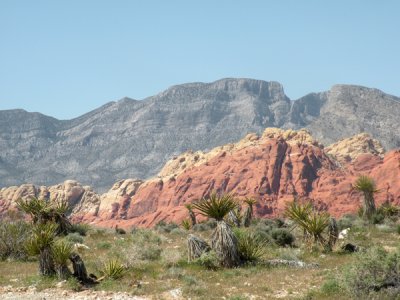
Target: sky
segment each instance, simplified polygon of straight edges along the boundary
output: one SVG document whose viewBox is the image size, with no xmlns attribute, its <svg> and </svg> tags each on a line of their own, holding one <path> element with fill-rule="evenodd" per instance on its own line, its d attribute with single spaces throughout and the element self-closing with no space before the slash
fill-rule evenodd
<svg viewBox="0 0 400 300">
<path fill-rule="evenodd" d="M 18 108 L 38 112 L 61 119 L 74 118 L 107 103 L 127 96 L 138 100 L 154 95 L 173 85 L 188 82 L 209 82 L 228 77 L 241 77 L 280 82 L 290 99 L 296 99 L 309 93 L 327 90 L 336 83 L 354 84 L 377 88 L 400 97 L 400 0 L 368 0 L 291 0 L 197 0 L 154 0 L 130 1 L 74 0 L 42 1 L 0 0 L 0 110 Z"/>
</svg>

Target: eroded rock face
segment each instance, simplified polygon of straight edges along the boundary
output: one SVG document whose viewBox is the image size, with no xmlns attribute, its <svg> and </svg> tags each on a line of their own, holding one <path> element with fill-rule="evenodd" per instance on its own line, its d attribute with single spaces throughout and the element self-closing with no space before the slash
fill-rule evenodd
<svg viewBox="0 0 400 300">
<path fill-rule="evenodd" d="M 305 130 L 298 131 L 267 128 L 261 136 L 250 134 L 237 143 L 230 144 L 215 148 L 209 152 L 188 152 L 174 158 L 163 168 L 158 177 L 143 182 L 137 179 L 128 179 L 117 182 L 108 192 L 100 196 L 95 193 L 88 187 L 84 187 L 75 181 L 67 181 L 62 184 L 47 188 L 28 185 L 7 188 L 0 191 L 0 209 L 5 210 L 9 208 L 11 203 L 20 197 L 28 197 L 32 195 L 45 195 L 51 199 L 66 199 L 73 207 L 72 217 L 74 221 L 81 221 L 109 227 L 117 225 L 122 227 L 139 226 L 150 227 L 162 220 L 169 222 L 179 222 L 188 216 L 185 205 L 208 195 L 213 191 L 234 193 L 238 198 L 253 197 L 258 200 L 254 208 L 256 216 L 269 217 L 279 216 L 283 213 L 286 203 L 296 197 L 302 199 L 312 199 L 318 207 L 326 209 L 336 217 L 357 211 L 361 203 L 361 196 L 352 189 L 352 184 L 360 174 L 365 174 L 374 178 L 380 191 L 375 197 L 378 205 L 386 201 L 400 205 L 400 150 L 389 151 L 384 157 L 378 150 L 380 145 L 374 142 L 373 147 L 364 147 L 363 141 L 369 140 L 363 137 L 357 137 L 346 140 L 347 147 L 331 146 L 327 149 L 339 149 L 338 153 L 344 153 L 352 159 L 338 162 L 332 152 L 328 155 L 322 146 Z"/>
<path fill-rule="evenodd" d="M 97 214 L 100 203 L 100 196 L 93 192 L 91 188 L 87 186 L 83 186 L 75 180 L 68 180 L 63 183 L 51 187 L 41 186 L 40 187 L 30 184 L 26 184 L 19 186 L 14 186 L 6 188 L 2 188 L 0 191 L 0 214 L 14 207 L 17 199 L 29 199 L 33 197 L 41 199 L 47 199 L 50 201 L 66 201 L 71 208 L 72 214 L 84 214 L 88 216 L 93 216 Z"/>
<path fill-rule="evenodd" d="M 360 155 L 368 153 L 376 155 L 383 157 L 385 151 L 381 144 L 378 140 L 372 138 L 369 134 L 365 133 L 361 133 L 352 137 L 341 140 L 325 148 L 326 153 L 332 155 L 335 159 L 344 164 L 354 160 Z"/>
</svg>

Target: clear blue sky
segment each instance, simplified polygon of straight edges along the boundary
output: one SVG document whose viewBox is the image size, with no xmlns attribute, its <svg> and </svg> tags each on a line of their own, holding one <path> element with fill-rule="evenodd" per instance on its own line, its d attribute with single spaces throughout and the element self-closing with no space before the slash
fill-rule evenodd
<svg viewBox="0 0 400 300">
<path fill-rule="evenodd" d="M 39 1 L 0 0 L 0 109 L 22 108 L 31 111 L 37 111 L 62 119 L 76 117 L 109 101 L 117 100 L 125 96 L 140 99 L 153 95 L 175 84 L 197 81 L 208 82 L 227 77 L 243 77 L 278 81 L 282 83 L 288 96 L 294 100 L 310 92 L 326 90 L 336 83 L 357 84 L 377 88 L 400 97 L 400 1 L 393 0 L 293 1 L 210 0 L 108 1 L 92 0 Z"/>
</svg>

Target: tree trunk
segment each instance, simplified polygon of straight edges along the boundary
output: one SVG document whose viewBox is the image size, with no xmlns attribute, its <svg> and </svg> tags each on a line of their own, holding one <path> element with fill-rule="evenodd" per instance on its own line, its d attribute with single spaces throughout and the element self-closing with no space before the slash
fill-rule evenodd
<svg viewBox="0 0 400 300">
<path fill-rule="evenodd" d="M 51 276 L 55 274 L 55 268 L 53 258 L 51 253 L 51 249 L 50 247 L 46 247 L 40 251 L 39 258 L 39 271 L 40 275 L 45 276 Z"/>
<path fill-rule="evenodd" d="M 66 265 L 60 265 L 62 266 L 57 266 L 56 269 L 57 275 L 60 280 L 65 280 L 69 278 L 72 275 L 70 271 Z"/>
<path fill-rule="evenodd" d="M 86 268 L 83 261 L 80 257 L 79 255 L 75 253 L 71 255 L 70 259 L 73 265 L 73 269 L 74 273 L 72 275 L 80 281 L 81 283 L 86 284 L 92 284 L 96 282 L 92 279 L 93 278 L 88 277 L 87 273 Z"/>
<path fill-rule="evenodd" d="M 195 214 L 191 209 L 189 212 L 189 216 L 191 220 L 191 223 L 192 227 L 197 224 L 197 222 Z"/>
<path fill-rule="evenodd" d="M 243 226 L 245 227 L 249 227 L 251 223 L 252 215 L 252 208 L 249 206 L 248 206 L 245 211 L 243 217 Z"/>
<path fill-rule="evenodd" d="M 190 234 L 187 241 L 188 251 L 188 261 L 190 262 L 197 258 L 198 258 L 204 253 L 210 251 L 210 246 L 202 239 L 191 234 Z"/>
<path fill-rule="evenodd" d="M 229 268 L 237 266 L 239 264 L 240 260 L 238 252 L 238 243 L 236 237 L 233 232 L 230 226 L 224 221 L 218 221 L 217 226 L 212 236 L 212 248 L 216 253 L 218 259 L 222 267 L 229 267 Z"/>
<path fill-rule="evenodd" d="M 364 192 L 364 218 L 371 220 L 372 216 L 375 214 L 376 210 L 375 203 L 373 195 L 373 193 L 369 192 Z"/>
<path fill-rule="evenodd" d="M 328 229 L 329 236 L 328 243 L 328 250 L 331 251 L 336 243 L 337 239 L 338 239 L 339 231 L 337 223 L 335 218 L 331 218 L 330 221 Z"/>
</svg>

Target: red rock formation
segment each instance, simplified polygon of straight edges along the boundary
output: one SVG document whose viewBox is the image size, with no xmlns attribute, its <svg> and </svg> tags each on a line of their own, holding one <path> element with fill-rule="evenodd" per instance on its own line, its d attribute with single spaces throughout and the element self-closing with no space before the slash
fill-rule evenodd
<svg viewBox="0 0 400 300">
<path fill-rule="evenodd" d="M 268 129 L 260 139 L 250 135 L 238 143 L 216 148 L 208 153 L 186 153 L 181 157 L 174 158 L 160 173 L 159 177 L 144 182 L 133 179 L 124 180 L 115 184 L 110 191 L 100 196 L 74 182 L 67 182 L 62 185 L 46 188 L 37 188 L 31 185 L 0 190 L 0 209 L 7 210 L 14 198 L 40 194 L 42 192 L 50 192 L 50 198 L 64 198 L 74 205 L 73 219 L 103 226 L 113 226 L 118 223 L 120 227 L 141 226 L 151 227 L 161 220 L 179 222 L 188 216 L 184 204 L 193 202 L 207 195 L 213 191 L 234 193 L 238 198 L 253 197 L 259 201 L 255 207 L 255 214 L 260 217 L 269 217 L 278 216 L 283 213 L 286 203 L 295 197 L 312 199 L 318 207 L 327 209 L 331 214 L 337 217 L 347 213 L 355 213 L 360 205 L 360 195 L 352 189 L 351 185 L 361 173 L 374 178 L 380 191 L 376 196 L 377 205 L 387 201 L 400 205 L 400 150 L 389 152 L 383 157 L 361 152 L 352 156 L 349 162 L 340 164 L 332 156 L 325 153 L 323 146 L 319 144 L 305 131 L 298 132 Z"/>
</svg>

